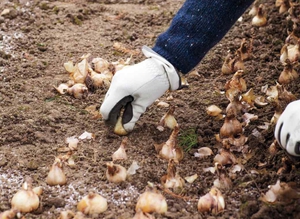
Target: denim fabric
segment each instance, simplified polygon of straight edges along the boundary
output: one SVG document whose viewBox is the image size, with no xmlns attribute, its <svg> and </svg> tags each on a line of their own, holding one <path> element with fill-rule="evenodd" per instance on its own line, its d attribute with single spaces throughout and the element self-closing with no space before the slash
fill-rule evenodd
<svg viewBox="0 0 300 219">
<path fill-rule="evenodd" d="M 185 74 L 192 70 L 201 60 L 210 49 L 221 40 L 224 36 L 237 20 L 253 2 L 253 0 L 186 0 L 186 1 L 174 17 L 169 28 L 165 32 L 158 36 L 156 43 L 153 49 L 155 51 L 173 64 L 176 69 Z"/>
</svg>

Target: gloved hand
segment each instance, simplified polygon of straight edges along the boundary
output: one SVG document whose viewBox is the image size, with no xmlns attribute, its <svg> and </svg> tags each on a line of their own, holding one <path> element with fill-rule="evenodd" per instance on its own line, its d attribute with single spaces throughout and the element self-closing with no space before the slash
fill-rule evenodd
<svg viewBox="0 0 300 219">
<path fill-rule="evenodd" d="M 147 59 L 137 64 L 126 67 L 115 73 L 111 83 L 110 87 L 100 108 L 100 112 L 104 120 L 111 125 L 115 125 L 121 109 L 124 107 L 122 121 L 124 129 L 128 132 L 132 130 L 139 117 L 144 113 L 147 107 L 153 103 L 156 99 L 160 97 L 169 89 L 173 91 L 180 87 L 180 77 L 173 65 L 166 60 L 161 56 L 148 47 L 143 46 L 142 50 Z"/>
<path fill-rule="evenodd" d="M 287 153 L 293 156 L 300 157 L 300 100 L 297 100 L 292 102 L 288 104 L 286 108 L 281 115 L 276 123 L 275 132 L 274 134 L 277 141 L 280 145 L 281 147 L 287 151 Z"/>
</svg>

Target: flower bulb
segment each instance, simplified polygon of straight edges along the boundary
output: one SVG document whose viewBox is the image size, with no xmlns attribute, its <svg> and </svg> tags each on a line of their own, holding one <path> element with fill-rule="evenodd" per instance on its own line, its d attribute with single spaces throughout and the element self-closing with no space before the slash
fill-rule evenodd
<svg viewBox="0 0 300 219">
<path fill-rule="evenodd" d="M 159 152 L 159 156 L 164 159 L 171 160 L 169 159 L 173 159 L 177 162 L 182 160 L 183 158 L 183 152 L 182 148 L 177 145 L 177 139 L 179 131 L 179 126 L 177 125 L 172 132 L 167 142 L 154 146 L 157 148 L 161 148 Z"/>
<path fill-rule="evenodd" d="M 257 14 L 253 17 L 252 21 L 252 25 L 254 26 L 261 27 L 266 25 L 267 23 L 267 17 L 265 12 L 264 5 L 262 4 L 260 4 L 258 8 Z"/>
<path fill-rule="evenodd" d="M 94 193 L 89 193 L 87 196 L 83 197 L 79 203 L 77 205 L 77 210 L 85 214 L 93 215 L 94 214 L 98 214 L 102 213 L 107 210 L 108 206 L 107 201 L 105 198 L 98 194 Z"/>
<path fill-rule="evenodd" d="M 55 158 L 55 161 L 52 166 L 50 170 L 46 179 L 46 183 L 51 186 L 59 185 L 63 185 L 67 183 L 67 180 L 65 175 L 63 171 L 62 161 L 58 158 Z"/>
<path fill-rule="evenodd" d="M 147 191 L 140 195 L 140 196 L 137 202 L 135 210 L 138 212 L 139 210 L 145 213 L 151 213 L 155 212 L 161 214 L 168 212 L 167 211 L 167 203 L 165 197 L 160 193 L 156 191 Z"/>
<path fill-rule="evenodd" d="M 26 180 L 22 187 L 13 197 L 11 201 L 12 210 L 13 209 L 15 209 L 23 213 L 27 213 L 36 210 L 39 206 L 39 198 L 37 194 L 32 190 L 32 186 L 31 179 L 30 180 Z"/>
<path fill-rule="evenodd" d="M 178 124 L 174 116 L 175 106 L 170 106 L 169 110 L 168 111 L 161 119 L 158 126 L 157 127 L 158 130 L 163 131 L 165 126 L 166 127 L 167 127 L 171 129 L 174 129 L 177 124 Z"/>
<path fill-rule="evenodd" d="M 107 165 L 106 176 L 109 182 L 118 183 L 125 181 L 127 176 L 127 172 L 125 168 L 123 166 L 116 164 L 115 164 L 112 162 L 107 162 L 106 165 Z"/>
<path fill-rule="evenodd" d="M 121 159 L 126 160 L 127 158 L 127 156 L 125 148 L 127 146 L 128 138 L 129 137 L 124 137 L 118 150 L 113 153 L 112 157 L 113 161 L 118 160 L 123 160 Z"/>
<path fill-rule="evenodd" d="M 67 92 L 71 95 L 75 97 L 77 99 L 86 98 L 88 94 L 88 87 L 87 89 L 86 85 L 79 83 L 77 83 L 75 84 L 71 87 L 67 89 Z"/>
</svg>

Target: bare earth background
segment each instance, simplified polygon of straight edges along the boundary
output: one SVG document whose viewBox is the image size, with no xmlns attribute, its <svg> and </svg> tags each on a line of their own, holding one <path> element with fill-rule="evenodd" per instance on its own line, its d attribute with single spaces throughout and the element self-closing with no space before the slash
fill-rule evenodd
<svg viewBox="0 0 300 219">
<path fill-rule="evenodd" d="M 128 168 L 134 159 L 141 166 L 136 174 L 120 185 L 107 182 L 105 175 L 106 162 L 111 160 L 111 155 L 120 145 L 122 138 L 108 131 L 101 119 L 96 119 L 84 109 L 92 105 L 100 106 L 107 89 L 102 88 L 90 93 L 86 99 L 77 99 L 68 95 L 59 95 L 52 86 L 68 81 L 68 76 L 62 64 L 70 60 L 76 62 L 84 54 L 91 53 L 93 57 L 101 57 L 110 61 L 129 58 L 129 54 L 116 51 L 113 47 L 114 42 L 120 42 L 130 50 L 140 49 L 142 45 L 153 46 L 157 35 L 165 30 L 176 12 L 182 4 L 184 0 L 68 0 L 62 1 L 20 0 L 1 0 L 0 10 L 11 9 L 7 17 L 0 17 L 0 186 L 0 212 L 10 208 L 10 200 L 23 183 L 26 176 L 33 177 L 33 186 L 43 186 L 44 192 L 41 197 L 41 207 L 37 210 L 24 216 L 28 218 L 57 218 L 62 210 L 76 210 L 76 203 L 91 190 L 108 198 L 108 210 L 97 218 L 132 218 L 135 212 L 134 208 L 138 197 L 145 189 L 147 182 L 160 184 L 160 177 L 166 173 L 167 162 L 157 157 L 153 144 L 165 142 L 172 131 L 158 132 L 156 125 L 167 109 L 153 104 L 142 117 L 129 137 L 127 152 L 129 159 L 118 163 Z M 300 218 L 300 199 L 284 205 L 280 204 L 268 205 L 260 201 L 259 197 L 268 190 L 268 186 L 275 184 L 278 178 L 284 182 L 293 182 L 300 186 L 299 163 L 292 163 L 290 170 L 278 175 L 277 171 L 283 166 L 281 159 L 286 156 L 281 149 L 272 157 L 267 150 L 273 140 L 273 126 L 266 130 L 257 129 L 258 126 L 270 121 L 274 113 L 272 105 L 252 110 L 251 113 L 258 115 L 258 119 L 245 128 L 245 135 L 249 137 L 248 145 L 254 156 L 244 164 L 245 169 L 235 175 L 232 188 L 221 192 L 225 195 L 226 210 L 218 215 L 200 214 L 197 210 L 197 202 L 200 197 L 209 191 L 218 175 L 203 172 L 203 168 L 213 166 L 213 156 L 201 160 L 193 155 L 199 147 L 208 146 L 216 153 L 220 147 L 214 136 L 218 133 L 224 120 L 216 120 L 206 114 L 205 108 L 214 103 L 224 110 L 229 102 L 219 91 L 224 89 L 224 84 L 232 75 L 221 76 L 221 67 L 228 50 L 237 50 L 243 37 L 254 36 L 253 47 L 253 58 L 245 63 L 247 73 L 244 77 L 249 88 L 253 87 L 255 94 L 264 96 L 260 88 L 266 84 L 273 86 L 283 68 L 279 61 L 280 50 L 287 35 L 287 27 L 286 14 L 279 15 L 273 0 L 265 0 L 268 13 L 268 25 L 260 28 L 251 27 L 251 19 L 247 11 L 218 45 L 211 50 L 196 69 L 200 76 L 191 75 L 187 77 L 189 88 L 171 93 L 174 100 L 167 100 L 168 94 L 159 99 L 176 106 L 175 117 L 180 125 L 180 137 L 189 132 L 197 134 L 198 142 L 192 149 L 185 153 L 184 158 L 177 167 L 178 173 L 183 177 L 197 173 L 199 177 L 194 183 L 185 185 L 185 194 L 189 199 L 184 200 L 162 192 L 167 199 L 168 211 L 165 215 L 153 214 L 158 218 Z M 79 141 L 78 149 L 73 155 L 76 166 L 64 168 L 68 181 L 67 185 L 50 187 L 45 182 L 49 169 L 58 153 L 57 149 L 66 146 L 65 138 L 80 135 L 85 131 L 95 133 L 95 139 Z M 299 81 L 295 81 L 286 88 L 299 98 Z M 133 55 L 132 64 L 143 60 L 143 55 Z M 262 133 L 260 138 L 255 137 L 251 132 L 255 129 Z M 241 153 L 235 153 L 236 157 L 241 157 Z M 250 170 L 257 170 L 255 175 Z"/>
</svg>

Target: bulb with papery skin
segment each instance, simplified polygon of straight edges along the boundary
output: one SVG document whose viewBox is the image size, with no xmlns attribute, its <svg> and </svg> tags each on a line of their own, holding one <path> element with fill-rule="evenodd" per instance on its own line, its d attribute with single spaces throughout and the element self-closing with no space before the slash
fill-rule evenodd
<svg viewBox="0 0 300 219">
<path fill-rule="evenodd" d="M 27 213 L 36 210 L 39 206 L 39 198 L 37 194 L 32 190 L 32 185 L 31 181 L 33 180 L 29 179 L 31 180 L 26 180 L 22 187 L 13 197 L 11 201 L 12 210 L 13 209 L 15 209 L 23 213 Z"/>
<path fill-rule="evenodd" d="M 129 137 L 124 137 L 122 141 L 120 146 L 117 151 L 114 152 L 112 156 L 113 161 L 118 160 L 126 160 L 127 158 L 127 156 L 125 148 L 127 146 L 128 138 Z"/>
<path fill-rule="evenodd" d="M 159 156 L 164 159 L 171 160 L 169 159 L 173 159 L 177 162 L 182 160 L 184 155 L 182 148 L 177 145 L 177 139 L 179 132 L 179 126 L 177 125 L 172 132 L 169 138 L 165 143 L 159 144 L 155 144 L 156 149 L 159 151 Z"/>
<path fill-rule="evenodd" d="M 177 124 L 178 126 L 178 124 L 174 116 L 175 106 L 170 106 L 169 110 L 168 111 L 161 119 L 158 126 L 157 127 L 158 130 L 163 131 L 165 126 L 166 127 L 167 127 L 171 129 L 174 129 Z"/>
<path fill-rule="evenodd" d="M 63 171 L 62 161 L 58 158 L 56 158 L 55 161 L 52 166 L 50 170 L 46 179 L 46 183 L 51 186 L 60 185 L 64 185 L 68 182 L 67 181 L 66 177 Z"/>
<path fill-rule="evenodd" d="M 127 177 L 127 171 L 123 166 L 116 164 L 115 164 L 112 162 L 108 162 L 106 163 L 107 167 L 106 174 L 107 179 L 109 182 L 118 183 L 125 181 Z"/>
<path fill-rule="evenodd" d="M 198 202 L 197 207 L 199 212 L 210 212 L 214 214 L 217 214 L 225 209 L 225 203 L 224 198 L 222 194 L 217 188 L 213 187 L 214 188 L 211 188 L 210 192 L 203 196 L 201 196 Z"/>
<path fill-rule="evenodd" d="M 261 27 L 266 25 L 267 23 L 267 17 L 265 11 L 264 5 L 262 4 L 260 5 L 259 5 L 257 13 L 252 19 L 252 25 L 254 26 Z"/>
<path fill-rule="evenodd" d="M 136 207 L 136 211 L 140 211 L 139 210 L 145 213 L 151 213 L 155 212 L 161 214 L 166 213 L 167 211 L 167 203 L 165 197 L 160 193 L 156 191 L 147 191 L 140 195 L 140 196 L 137 202 Z"/>
<path fill-rule="evenodd" d="M 98 194 L 94 193 L 89 193 L 87 196 L 83 197 L 81 201 L 77 204 L 77 210 L 85 214 L 93 215 L 94 214 L 98 214 L 102 213 L 107 210 L 108 206 L 106 198 Z"/>
</svg>

